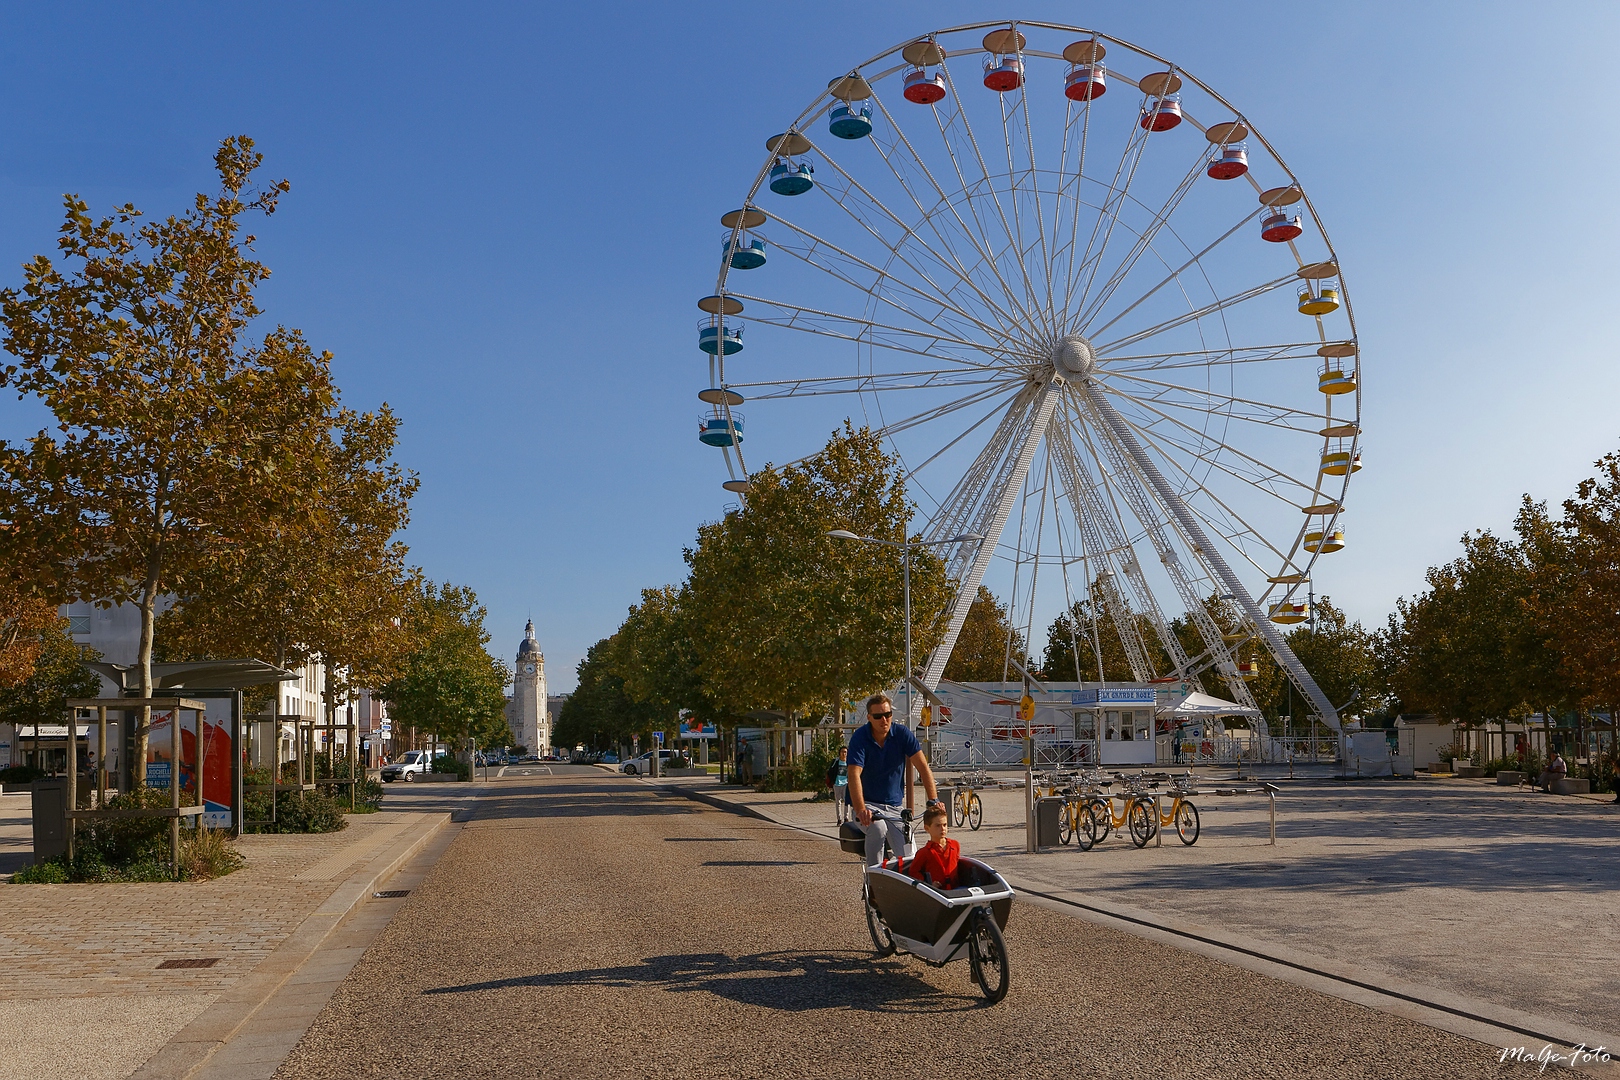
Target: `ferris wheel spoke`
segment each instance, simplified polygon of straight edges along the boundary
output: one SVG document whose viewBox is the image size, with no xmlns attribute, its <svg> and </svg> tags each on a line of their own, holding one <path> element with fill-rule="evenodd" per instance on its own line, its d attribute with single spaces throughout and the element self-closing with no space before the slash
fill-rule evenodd
<svg viewBox="0 0 1620 1080">
<path fill-rule="evenodd" d="M 999 324 L 1004 333 L 1014 320 L 977 282 L 968 264 L 978 266 L 984 259 L 983 249 L 961 221 L 944 192 L 936 187 L 938 200 L 933 208 L 924 207 L 880 140 L 873 144 L 919 213 L 945 254 L 934 250 L 916 226 L 910 225 L 834 160 L 824 154 L 822 159 L 836 171 L 844 186 L 836 191 L 829 185 L 821 185 L 832 201 L 883 247 L 964 311 L 970 305 L 957 291 L 963 287 L 983 304 L 986 312 L 980 318 Z M 940 208 L 948 209 L 977 255 L 966 264 L 949 236 L 938 227 L 937 214 Z M 927 271 L 916 266 L 917 258 L 934 265 L 959 283 L 947 288 L 938 285 Z M 886 221 L 899 231 L 893 240 L 861 212 L 863 208 L 881 221 Z M 904 142 L 905 136 L 896 125 L 892 132 Z M 882 102 L 874 95 L 873 101 L 882 109 Z"/>
<path fill-rule="evenodd" d="M 1129 370 L 1133 373 L 1186 369 L 1203 370 L 1217 363 L 1227 365 L 1297 361 L 1317 362 L 1321 357 L 1316 351 L 1321 342 L 1308 341 L 1262 346 L 1228 346 L 1223 348 L 1117 355 L 1109 356 L 1110 371 L 1117 369 L 1117 365 L 1125 363 L 1139 363 Z M 1145 361 L 1157 361 L 1153 363 L 1140 363 Z"/>
<path fill-rule="evenodd" d="M 1055 301 L 1049 271 L 1050 259 L 1041 201 L 1040 175 L 1034 142 L 1034 132 L 1029 116 L 1027 83 L 1018 89 L 1016 99 L 1009 101 L 1009 95 L 1001 94 L 1002 122 L 1007 159 L 1009 198 L 1012 208 L 1012 224 L 1017 246 L 1022 256 L 1027 251 L 1039 250 L 1039 258 L 1034 260 L 1020 257 L 1019 263 L 1032 296 L 1033 306 L 1045 314 L 1044 326 L 1050 333 L 1056 326 Z M 1036 235 L 1026 244 L 1026 219 L 1034 220 Z M 1021 138 L 1027 160 L 1021 168 L 1017 161 L 1017 145 Z M 1020 208 L 1020 196 L 1027 178 L 1028 187 L 1025 210 Z M 1038 282 L 1030 276 L 1031 263 L 1041 269 Z M 1044 302 L 1039 294 L 1044 291 Z"/>
<path fill-rule="evenodd" d="M 983 401 L 1003 396 L 1016 387 L 1017 383 L 1011 382 L 997 384 L 955 400 L 931 407 L 903 419 L 887 423 L 873 430 L 874 434 L 884 437 L 889 437 L 951 414 Z"/>
<path fill-rule="evenodd" d="M 898 183 L 911 199 L 935 236 L 952 254 L 964 279 L 978 292 L 983 290 L 939 226 L 939 216 L 946 213 L 976 254 L 975 266 L 989 271 L 1008 306 L 992 305 L 1003 317 L 1009 329 L 1018 320 L 1028 321 L 1028 314 L 1019 298 L 1002 277 L 990 256 L 991 243 L 971 197 L 964 199 L 969 215 L 975 220 L 972 227 L 962 218 L 955 201 L 934 176 L 923 157 L 878 96 L 874 94 L 873 100 L 884 117 L 894 142 L 886 145 L 881 139 L 873 144 Z M 970 190 L 947 132 L 947 121 L 938 117 L 941 110 L 933 109 L 959 184 L 958 191 L 965 193 Z M 914 189 L 917 185 L 908 176 L 901 163 L 907 159 L 919 170 L 924 185 L 934 191 L 937 201 L 934 207 L 925 207 Z M 895 153 L 896 147 L 905 150 L 903 155 Z"/>
<path fill-rule="evenodd" d="M 953 438 L 922 462 L 909 468 L 905 478 L 909 481 L 946 453 L 953 449 L 967 437 L 997 415 L 1003 412 L 1003 405 L 998 400 L 995 405 L 961 433 Z M 940 505 L 936 499 L 936 506 Z"/>
<path fill-rule="evenodd" d="M 1195 309 L 1098 348 L 1097 352 L 1104 358 L 1114 350 L 1124 348 L 1157 335 L 1236 306 L 1276 290 L 1296 279 L 1294 274 L 1290 274 Z"/>
<path fill-rule="evenodd" d="M 969 206 L 986 248 L 996 247 L 973 200 L 974 189 L 982 187 L 993 206 L 1001 227 L 1001 235 L 1011 238 L 1016 234 L 1008 222 L 1006 212 L 996 191 L 995 183 L 965 110 L 960 107 L 960 97 L 947 63 L 941 63 L 940 68 L 946 80 L 952 105 L 949 123 L 940 110 L 935 110 L 941 136 L 963 189 L 968 195 Z M 1040 304 L 1026 267 L 1020 262 L 1018 270 L 1024 286 L 1023 297 L 1019 298 L 1002 273 L 1000 267 L 993 260 L 987 267 L 1001 282 L 1008 295 L 1019 307 L 1023 317 L 1031 326 L 1038 323 L 1036 316 Z M 951 142 L 950 130 L 958 127 L 979 169 L 980 181 L 969 182 L 961 166 L 960 158 Z M 1015 176 L 1008 174 L 1008 185 L 1015 184 Z"/>
<path fill-rule="evenodd" d="M 1251 407 L 1280 418 L 1299 418 L 1319 423 L 1333 420 L 1330 414 L 1312 412 L 1274 403 L 1225 394 L 1192 386 L 1150 379 L 1133 372 L 1109 370 L 1104 380 L 1116 378 L 1152 386 L 1165 393 L 1173 391 L 1197 396 L 1208 402 L 1219 402 L 1225 406 L 1240 405 Z M 1220 411 L 1220 415 L 1241 419 L 1254 419 L 1243 413 Z M 1182 404 L 1168 398 L 1155 398 L 1166 404 Z M 1111 388 L 1126 397 L 1138 397 L 1117 388 Z M 1319 429 L 1300 429 L 1314 435 Z M 1197 411 L 1210 412 L 1210 406 L 1205 406 Z"/>
<path fill-rule="evenodd" d="M 1009 377 L 999 369 L 986 366 L 981 373 L 956 368 L 878 373 L 860 373 L 848 375 L 726 383 L 725 388 L 736 390 L 771 389 L 790 392 L 802 389 L 809 393 L 831 390 L 844 393 L 844 388 L 851 388 L 855 392 L 895 389 L 926 389 L 979 384 Z M 750 396 L 750 400 L 763 400 L 769 397 L 795 396 L 792 392 L 770 395 Z M 914 383 L 898 383 L 894 380 L 922 380 Z"/>
<path fill-rule="evenodd" d="M 1125 206 L 1130 188 L 1148 142 L 1148 133 L 1138 125 L 1132 125 L 1125 147 L 1091 229 L 1084 255 L 1079 265 L 1077 275 L 1067 284 L 1064 305 L 1066 311 L 1083 305 L 1119 217 Z M 1081 291 L 1079 304 L 1075 303 L 1075 290 L 1081 276 L 1087 279 Z"/>
<path fill-rule="evenodd" d="M 1161 439 L 1144 430 L 1138 425 L 1134 425 L 1138 436 L 1180 475 L 1190 485 L 1198 490 L 1231 519 L 1226 525 L 1216 521 L 1193 502 L 1185 500 L 1190 510 L 1199 515 L 1206 525 L 1214 529 L 1248 561 L 1253 561 L 1238 541 L 1237 536 L 1247 536 L 1281 559 L 1286 559 L 1287 555 L 1273 544 L 1240 513 L 1194 476 L 1192 471 L 1174 454 L 1161 444 Z M 1258 563 L 1254 563 L 1256 569 L 1263 569 Z M 1289 503 L 1297 508 L 1297 504 Z"/>
<path fill-rule="evenodd" d="M 767 213 L 767 217 L 778 222 L 803 240 L 803 245 L 775 241 L 776 248 L 868 296 L 875 298 L 897 311 L 931 326 L 945 321 L 953 325 L 963 323 L 1005 344 L 1008 339 L 1002 326 L 986 321 L 957 304 L 924 273 L 891 248 L 887 249 L 893 257 L 934 290 L 929 291 L 859 257 L 778 215 Z M 932 314 L 914 309 L 913 304 L 921 304 L 936 309 Z M 910 302 L 904 302 L 883 286 L 889 286 L 903 294 Z M 870 276 L 868 280 L 857 279 L 856 272 Z"/>
<path fill-rule="evenodd" d="M 1236 234 L 1267 208 L 1260 206 L 1242 219 L 1200 251 L 1159 281 L 1141 296 L 1095 331 L 1083 331 L 1095 337 L 1104 333 L 1167 285 L 1179 279 L 1180 275 L 1209 255 L 1224 241 Z"/>
<path fill-rule="evenodd" d="M 780 314 L 774 317 L 748 310 L 734 318 L 739 322 L 774 326 L 957 363 L 974 368 L 983 368 L 985 359 L 994 355 L 996 350 L 980 342 L 959 338 L 943 333 L 896 326 L 741 293 L 730 293 L 733 297 L 766 309 L 776 309 Z M 964 356 L 947 350 L 954 348 L 962 351 Z"/>
<path fill-rule="evenodd" d="M 1297 502 L 1266 485 L 1281 480 L 1311 496 L 1320 493 L 1320 484 L 1310 484 L 1274 466 L 1223 442 L 1215 442 L 1211 454 L 1208 434 L 1157 408 L 1140 398 L 1122 394 L 1111 388 L 1099 385 L 1097 389 L 1103 393 L 1115 396 L 1159 417 L 1167 423 L 1190 434 L 1200 441 L 1198 447 L 1176 443 L 1184 452 L 1213 468 L 1269 494 L 1297 509 L 1302 509 L 1304 504 Z M 1258 477 L 1239 472 L 1219 459 L 1224 452 L 1253 465 L 1262 474 Z M 1146 435 L 1149 427 L 1136 422 L 1127 416 L 1123 419 L 1138 435 Z M 1173 441 L 1173 437 L 1161 434 L 1161 438 Z"/>
<path fill-rule="evenodd" d="M 1137 264 L 1142 255 L 1152 247 L 1153 242 L 1199 179 L 1203 178 L 1206 161 L 1204 153 L 1200 151 L 1191 168 L 1135 240 L 1112 274 L 1089 302 L 1083 295 L 1081 299 L 1082 313 L 1071 323 L 1075 327 L 1083 326 L 1103 309 Z"/>
</svg>

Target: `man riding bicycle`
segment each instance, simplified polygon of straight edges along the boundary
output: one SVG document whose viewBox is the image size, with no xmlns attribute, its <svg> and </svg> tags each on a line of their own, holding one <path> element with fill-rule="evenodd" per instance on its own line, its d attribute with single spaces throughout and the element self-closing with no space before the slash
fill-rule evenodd
<svg viewBox="0 0 1620 1080">
<path fill-rule="evenodd" d="M 868 724 L 854 731 L 848 746 L 848 789 L 855 816 L 865 832 L 865 851 L 867 866 L 880 864 L 886 839 L 895 855 L 904 855 L 909 832 L 906 822 L 914 808 L 914 793 L 905 776 L 906 765 L 914 767 L 923 783 L 929 805 L 940 805 L 933 775 L 916 737 L 905 725 L 893 723 L 893 704 L 886 694 L 878 693 L 866 701 Z M 904 819 L 901 814 L 902 802 L 907 813 Z"/>
</svg>

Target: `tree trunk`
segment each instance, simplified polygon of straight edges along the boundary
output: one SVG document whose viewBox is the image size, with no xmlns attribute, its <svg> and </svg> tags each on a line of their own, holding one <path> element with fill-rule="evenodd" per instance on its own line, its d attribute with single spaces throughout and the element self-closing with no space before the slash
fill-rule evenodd
<svg viewBox="0 0 1620 1080">
<path fill-rule="evenodd" d="M 138 658 L 141 697 L 150 699 L 153 695 L 152 658 L 155 627 L 155 608 L 159 595 L 161 571 L 161 550 L 155 545 L 148 559 L 147 576 L 143 583 L 139 607 L 141 618 Z M 135 742 L 131 767 L 131 789 L 140 789 L 146 787 L 146 764 L 151 723 L 151 708 L 143 705 L 135 734 Z M 178 762 L 170 762 L 171 783 L 178 783 Z M 170 722 L 179 724 L 178 710 Z"/>
</svg>

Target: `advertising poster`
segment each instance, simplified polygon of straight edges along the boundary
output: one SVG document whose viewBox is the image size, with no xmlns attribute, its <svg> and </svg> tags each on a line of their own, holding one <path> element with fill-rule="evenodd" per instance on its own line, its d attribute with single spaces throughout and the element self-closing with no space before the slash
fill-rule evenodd
<svg viewBox="0 0 1620 1080">
<path fill-rule="evenodd" d="M 693 719 L 681 719 L 678 738 L 687 739 L 712 739 L 717 737 L 717 730 L 715 722 L 704 722 Z"/>
<path fill-rule="evenodd" d="M 183 805 L 195 802 L 198 778 L 196 774 L 197 750 L 197 729 L 200 719 L 203 738 L 203 824 L 212 828 L 231 828 L 232 776 L 231 741 L 228 729 L 208 722 L 206 715 L 199 718 L 195 712 L 184 711 L 180 714 L 181 756 L 178 772 Z M 170 757 L 174 712 L 154 712 L 148 744 L 146 767 L 146 782 L 149 787 L 168 790 L 176 771 Z"/>
</svg>

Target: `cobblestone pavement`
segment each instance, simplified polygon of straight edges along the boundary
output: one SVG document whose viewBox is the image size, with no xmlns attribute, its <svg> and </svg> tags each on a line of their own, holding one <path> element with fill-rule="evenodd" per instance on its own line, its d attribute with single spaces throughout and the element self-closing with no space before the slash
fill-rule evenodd
<svg viewBox="0 0 1620 1080">
<path fill-rule="evenodd" d="M 389 812 L 351 817 L 349 828 L 329 835 L 246 835 L 236 842 L 248 865 L 218 880 L 194 884 L 0 885 L 6 916 L 0 927 L 0 1078 L 120 1078 L 128 1075 L 227 988 L 254 968 L 339 885 L 349 868 L 384 849 L 421 817 L 417 812 Z M 165 959 L 211 959 L 218 962 L 207 968 L 158 969 Z"/>
<path fill-rule="evenodd" d="M 1302 955 L 1328 957 L 1395 978 L 1502 1006 L 1503 1012 L 1553 1018 L 1590 1043 L 1612 1041 L 1620 1032 L 1620 890 L 1620 807 L 1466 780 L 1416 780 L 1346 783 L 1324 779 L 1278 780 L 1278 844 L 1270 847 L 1264 798 L 1203 796 L 1195 800 L 1202 814 L 1202 836 L 1190 849 L 1168 834 L 1160 847 L 1137 849 L 1118 833 L 1088 853 L 1069 846 L 1026 855 L 1023 790 L 984 792 L 984 828 L 953 832 L 964 846 L 1032 885 L 1077 891 L 1158 920 L 1277 945 Z M 734 788 L 726 797 L 766 808 L 775 817 L 831 835 L 833 812 L 829 803 L 805 803 L 803 795 L 757 795 Z M 1210 780 L 1205 787 L 1254 786 Z"/>
<path fill-rule="evenodd" d="M 858 866 L 822 839 L 602 773 L 501 782 L 349 976 L 277 1075 L 285 1080 L 349 1077 L 815 1077 L 843 1075 L 1018 1077 L 1466 1077 L 1534 1074 L 1534 1066 L 1498 1065 L 1494 1048 L 1027 903 L 1016 904 L 1008 929 L 1013 988 L 1004 1003 L 986 1008 L 961 963 L 934 970 L 913 959 L 874 960 L 860 912 Z"/>
</svg>

